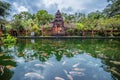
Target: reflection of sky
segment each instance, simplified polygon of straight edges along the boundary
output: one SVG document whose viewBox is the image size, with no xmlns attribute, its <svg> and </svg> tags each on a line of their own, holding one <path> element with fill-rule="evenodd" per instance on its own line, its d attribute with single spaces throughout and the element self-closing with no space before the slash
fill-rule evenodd
<svg viewBox="0 0 120 80">
<path fill-rule="evenodd" d="M 39 79 L 46 80 L 53 80 L 56 78 L 54 77 L 59 77 L 65 79 L 65 80 L 69 80 L 68 74 L 72 76 L 74 80 L 112 80 L 110 73 L 104 71 L 102 67 L 100 67 L 104 64 L 102 64 L 100 59 L 98 59 L 94 58 L 89 55 L 85 53 L 84 54 L 76 55 L 74 56 L 76 57 L 69 58 L 65 58 L 67 57 L 63 56 L 61 61 L 59 63 L 55 58 L 55 56 L 51 57 L 48 61 L 44 62 L 40 62 L 39 60 L 33 60 L 28 62 L 24 62 L 22 63 L 18 62 L 18 65 L 14 71 L 14 74 L 11 80 L 31 80 L 29 79 L 34 80 L 41 80 Z M 21 58 L 20 58 L 18 59 L 23 59 Z M 33 75 L 35 76 L 32 76 Z"/>
<path fill-rule="evenodd" d="M 31 43 L 35 43 L 35 40 L 33 39 L 31 39 Z"/>
<path fill-rule="evenodd" d="M 24 44 L 20 44 L 7 49 L 9 54 L 5 54 L 13 57 L 12 61 L 16 62 L 17 66 L 16 68 L 11 71 L 14 71 L 14 73 L 11 79 L 12 80 L 34 80 L 40 80 L 41 78 L 44 80 L 54 80 L 54 78 L 59 77 L 60 77 L 66 80 L 71 80 L 68 78 L 72 77 L 75 80 L 113 80 L 110 72 L 107 72 L 103 69 L 107 68 L 107 65 L 103 64 L 101 60 L 101 59 L 90 56 L 94 54 L 94 51 L 92 52 L 89 52 L 89 49 L 88 47 L 93 48 L 91 49 L 90 50 L 93 50 L 96 46 L 96 44 L 92 43 L 93 46 L 94 44 L 94 47 L 91 47 L 91 45 L 90 43 L 84 44 L 87 42 L 83 43 L 78 43 L 76 44 L 71 41 L 67 43 L 63 41 L 52 41 L 48 42 L 44 40 L 45 42 L 42 41 L 38 43 L 37 42 L 36 39 L 34 45 L 29 38 L 29 43 L 32 44 L 32 45 L 28 45 L 28 43 Z M 46 62 L 40 62 L 43 61 L 39 58 L 41 58 L 44 57 L 46 58 Z M 78 50 L 76 46 L 77 46 L 83 46 L 84 48 L 82 51 L 80 47 Z M 100 46 L 102 46 L 100 42 L 99 47 L 104 49 L 105 48 Z M 106 48 L 111 46 L 111 43 L 110 46 L 106 45 L 105 46 Z M 88 53 L 88 54 L 84 52 L 85 49 Z M 2 50 L 6 52 L 4 49 L 2 46 Z M 21 45 L 25 45 L 26 46 L 21 46 Z M 47 54 L 47 53 L 51 53 L 52 54 Z M 19 54 L 22 53 L 22 55 Z M 95 53 L 96 55 L 98 54 L 96 53 Z M 72 55 L 73 53 L 74 55 L 74 56 Z M 35 44 L 37 43 L 37 45 Z M 104 42 L 103 44 L 105 44 Z M 96 49 L 95 51 L 97 51 Z M 44 52 L 44 56 L 43 54 Z M 83 44 L 85 45 L 82 45 Z M 89 46 L 86 46 L 87 45 Z M 22 47 L 24 48 L 21 48 Z M 79 53 L 81 54 L 78 54 Z"/>
</svg>

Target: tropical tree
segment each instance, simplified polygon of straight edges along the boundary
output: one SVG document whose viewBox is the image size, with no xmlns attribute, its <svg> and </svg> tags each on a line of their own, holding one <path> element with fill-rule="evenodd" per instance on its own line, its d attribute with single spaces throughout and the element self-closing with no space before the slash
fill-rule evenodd
<svg viewBox="0 0 120 80">
<path fill-rule="evenodd" d="M 119 18 L 115 18 L 111 17 L 112 18 L 108 18 L 99 20 L 98 24 L 99 28 L 103 31 L 104 35 L 108 35 L 107 34 L 106 30 L 110 30 L 111 31 L 109 35 L 113 36 L 114 32 L 113 34 L 113 30 L 120 30 L 120 19 Z"/>
<path fill-rule="evenodd" d="M 9 16 L 10 4 L 6 2 L 0 0 L 0 18 L 5 18 L 8 14 Z"/>
<path fill-rule="evenodd" d="M 86 28 L 83 23 L 82 23 L 78 22 L 80 23 L 76 23 L 76 27 L 77 31 L 76 29 L 77 35 L 81 36 L 82 35 L 82 31 L 86 30 Z"/>
<path fill-rule="evenodd" d="M 76 12 L 77 13 L 71 14 L 62 13 L 63 18 L 65 22 L 69 23 L 73 22 L 77 23 L 75 22 L 80 22 L 84 17 L 85 19 L 85 14 Z"/>
<path fill-rule="evenodd" d="M 47 24 L 53 20 L 53 16 L 50 14 L 45 10 L 39 10 L 36 14 L 36 16 L 35 17 L 39 25 L 43 25 Z"/>
<path fill-rule="evenodd" d="M 34 31 L 37 36 L 40 32 L 40 27 L 37 25 L 39 24 L 33 23 L 33 26 L 31 27 L 31 31 Z"/>
<path fill-rule="evenodd" d="M 18 15 L 21 16 L 22 21 L 23 20 L 27 20 L 32 18 L 32 15 L 28 12 L 24 12 L 26 11 L 22 12 Z"/>
<path fill-rule="evenodd" d="M 93 20 L 96 19 L 104 18 L 104 14 L 102 12 L 98 11 L 94 12 L 92 12 L 88 14 L 88 18 L 93 19 Z"/>
<path fill-rule="evenodd" d="M 26 28 L 29 27 L 30 22 L 29 24 L 30 20 L 31 18 L 32 20 L 32 15 L 28 12 L 22 12 L 18 14 L 15 14 L 13 17 L 13 23 L 12 24 L 14 28 L 19 30 L 20 31 L 21 31 Z"/>
<path fill-rule="evenodd" d="M 21 23 L 22 20 L 20 19 L 22 18 L 19 14 L 15 14 L 13 17 L 13 21 L 12 19 L 11 24 L 13 28 L 13 29 L 20 30 L 24 29 L 23 28 L 23 27 Z"/>
<path fill-rule="evenodd" d="M 120 14 L 120 0 L 108 0 L 106 1 L 110 2 L 106 8 L 104 9 L 104 13 L 109 17 L 114 16 L 118 14 Z"/>
<path fill-rule="evenodd" d="M 75 13 L 75 16 L 76 22 L 82 22 L 86 17 L 86 15 L 82 13 Z"/>
</svg>

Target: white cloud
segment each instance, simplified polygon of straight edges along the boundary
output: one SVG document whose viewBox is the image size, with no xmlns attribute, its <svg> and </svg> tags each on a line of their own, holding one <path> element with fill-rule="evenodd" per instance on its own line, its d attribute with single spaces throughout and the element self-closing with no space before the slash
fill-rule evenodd
<svg viewBox="0 0 120 80">
<path fill-rule="evenodd" d="M 43 4 L 44 3 L 46 8 L 48 8 L 52 5 L 57 4 L 58 5 L 58 9 L 64 12 L 72 13 L 79 12 L 77 11 L 82 12 L 86 12 L 84 13 L 88 12 L 87 13 L 91 11 L 93 11 L 97 9 L 100 10 L 98 9 L 103 10 L 101 9 L 105 8 L 106 4 L 106 0 L 100 0 L 102 1 L 96 0 L 43 0 Z M 99 4 L 101 6 L 98 6 Z M 96 5 L 97 3 L 98 5 Z"/>
<path fill-rule="evenodd" d="M 19 3 L 14 2 L 13 4 L 14 10 L 15 8 L 16 13 L 19 13 L 23 11 L 29 11 L 27 10 L 29 9 L 24 6 L 17 4 Z"/>
<path fill-rule="evenodd" d="M 18 13 L 20 13 L 22 11 L 29 11 L 31 13 L 35 13 L 39 10 L 44 9 L 48 11 L 50 13 L 55 14 L 55 13 L 58 9 L 62 12 L 69 13 L 76 13 L 74 12 L 86 13 L 86 14 L 93 11 L 100 10 L 102 10 L 106 7 L 107 3 L 108 5 L 107 0 L 5 0 L 11 3 L 13 7 L 12 10 L 13 8 L 13 12 Z"/>
<path fill-rule="evenodd" d="M 44 0 L 43 2 L 47 8 L 54 4 L 57 4 L 58 5 L 58 9 L 62 11 L 62 10 L 72 8 L 74 13 L 75 11 L 76 13 L 76 11 L 85 9 L 85 6 L 82 4 L 84 4 L 84 0 L 78 1 L 80 0 L 54 0 L 48 1 L 50 0 Z"/>
</svg>

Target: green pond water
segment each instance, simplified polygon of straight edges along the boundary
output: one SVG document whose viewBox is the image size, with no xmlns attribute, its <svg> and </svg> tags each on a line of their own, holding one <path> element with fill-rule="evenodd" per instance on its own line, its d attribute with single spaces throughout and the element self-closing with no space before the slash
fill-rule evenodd
<svg viewBox="0 0 120 80">
<path fill-rule="evenodd" d="M 4 65 L 4 71 L 3 73 L 1 69 L 0 72 L 0 80 L 120 80 L 120 41 L 118 40 L 104 40 L 100 40 L 94 39 L 95 40 L 88 39 L 90 40 L 85 39 L 81 40 L 75 39 L 68 40 L 70 39 L 63 40 L 57 39 L 49 39 L 51 40 L 43 39 L 19 39 L 15 45 L 7 46 L 1 45 L 0 48 L 0 66 L 3 67 Z"/>
</svg>

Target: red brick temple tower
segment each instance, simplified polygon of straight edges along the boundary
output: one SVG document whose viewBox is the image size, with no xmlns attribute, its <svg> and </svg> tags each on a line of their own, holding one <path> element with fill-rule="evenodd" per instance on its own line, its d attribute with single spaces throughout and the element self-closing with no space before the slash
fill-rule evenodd
<svg viewBox="0 0 120 80">
<path fill-rule="evenodd" d="M 54 21 L 53 22 L 52 31 L 52 35 L 58 36 L 56 35 L 60 36 L 65 35 L 65 31 L 64 22 L 61 14 L 59 10 L 58 10 L 56 14 L 55 15 Z"/>
</svg>

